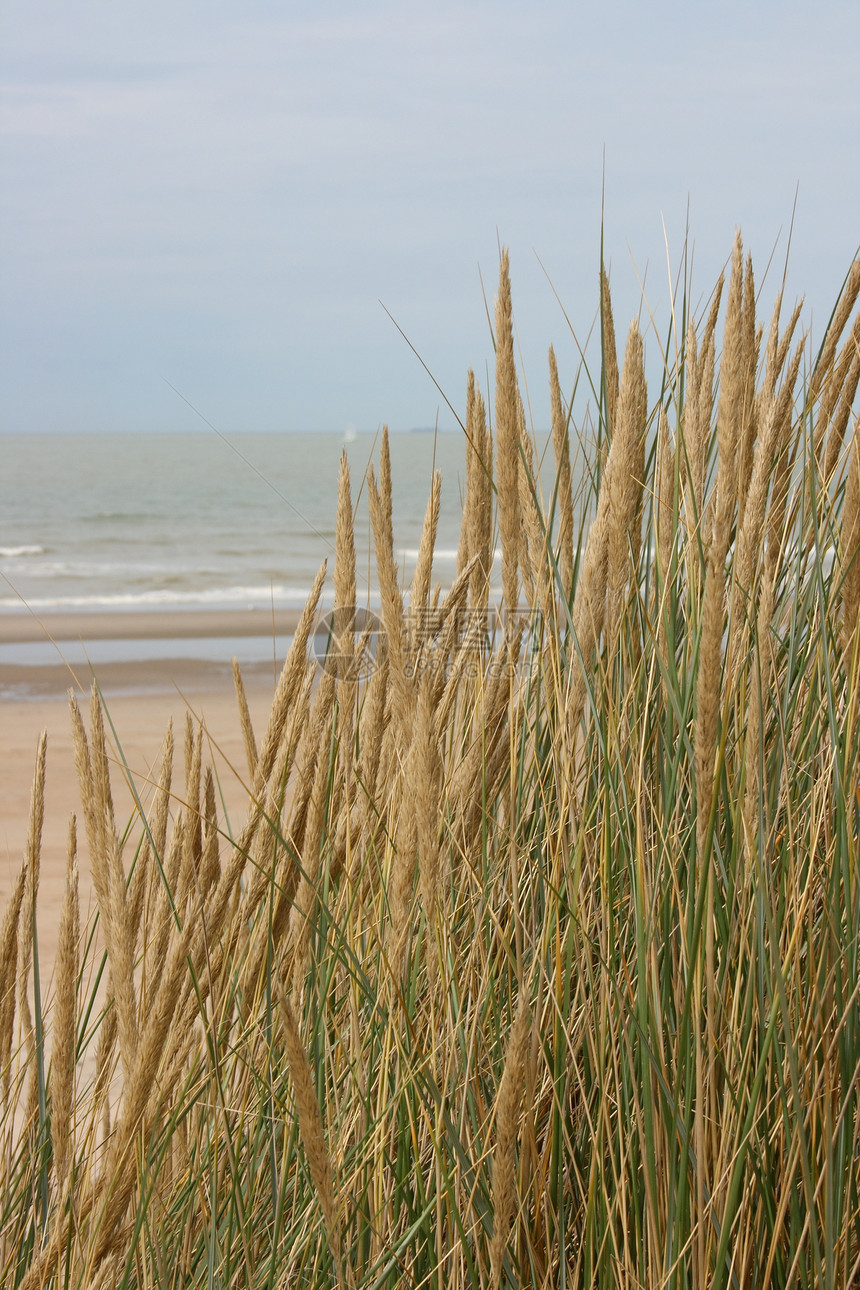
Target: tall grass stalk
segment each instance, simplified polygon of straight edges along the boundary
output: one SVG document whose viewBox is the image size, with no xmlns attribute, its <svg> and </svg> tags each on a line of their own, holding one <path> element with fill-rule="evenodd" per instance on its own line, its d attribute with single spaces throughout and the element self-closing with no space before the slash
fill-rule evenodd
<svg viewBox="0 0 860 1290">
<path fill-rule="evenodd" d="M 12 1287 L 553 1287 L 847 1287 L 860 1281 L 860 633 L 859 262 L 853 265 L 817 352 L 776 305 L 766 338 L 757 321 L 755 277 L 737 239 L 721 332 L 722 279 L 698 318 L 684 298 L 656 396 L 646 390 L 643 337 L 632 327 L 620 374 L 608 277 L 600 280 L 601 370 L 587 380 L 599 405 L 577 426 L 550 353 L 555 489 L 541 494 L 515 367 L 508 254 L 501 259 L 493 423 L 473 373 L 467 389 L 464 513 L 455 584 L 445 596 L 431 588 L 441 480 L 434 478 L 412 590 L 399 583 L 387 433 L 367 483 L 384 629 L 374 643 L 356 628 L 352 486 L 343 462 L 337 516 L 336 665 L 315 683 L 307 652 L 326 571 L 320 571 L 258 741 L 237 669 L 236 684 L 250 786 L 245 820 L 222 819 L 199 728 L 187 726 L 183 782 L 169 729 L 151 803 L 113 799 L 103 701 L 94 691 L 88 726 L 73 703 L 76 762 L 100 928 L 80 923 L 74 825 L 54 989 L 38 992 L 37 887 L 47 748 L 40 743 L 25 861 L 0 928 L 0 1283 Z M 491 554 L 498 539 L 503 601 L 488 607 Z M 599 429 L 578 490 L 570 453 L 584 453 L 590 423 Z"/>
</svg>

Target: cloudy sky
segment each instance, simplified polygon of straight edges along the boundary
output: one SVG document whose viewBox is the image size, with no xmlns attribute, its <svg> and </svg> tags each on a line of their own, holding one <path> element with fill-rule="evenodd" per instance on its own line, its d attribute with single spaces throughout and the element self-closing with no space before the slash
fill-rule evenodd
<svg viewBox="0 0 860 1290">
<path fill-rule="evenodd" d="M 222 430 L 402 428 L 454 420 L 386 311 L 393 316 L 455 406 L 462 406 L 467 367 L 483 373 L 492 354 L 481 282 L 492 299 L 500 240 L 511 248 L 515 309 L 535 419 L 544 422 L 545 347 L 554 340 L 567 381 L 574 379 L 576 347 L 564 315 L 583 338 L 594 315 L 605 163 L 605 240 L 620 331 L 639 306 L 643 275 L 649 310 L 668 318 L 669 272 L 681 262 L 688 216 L 693 252 L 693 299 L 706 296 L 740 226 L 761 278 L 776 247 L 761 303 L 767 314 L 782 274 L 796 194 L 787 294 L 806 295 L 813 331 L 821 328 L 860 238 L 860 9 L 855 0 L 699 3 L 694 0 L 521 1 L 279 0 L 4 0 L 0 17 L 0 430 L 191 430 L 199 424 L 168 381 Z"/>
</svg>

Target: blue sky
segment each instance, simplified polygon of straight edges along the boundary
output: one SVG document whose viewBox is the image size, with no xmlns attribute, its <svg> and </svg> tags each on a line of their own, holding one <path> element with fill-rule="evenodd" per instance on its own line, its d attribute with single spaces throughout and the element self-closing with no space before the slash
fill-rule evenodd
<svg viewBox="0 0 860 1290">
<path fill-rule="evenodd" d="M 441 397 L 379 303 L 391 312 L 456 407 L 462 407 L 468 365 L 482 377 L 492 354 L 480 280 L 492 299 L 500 240 L 511 248 L 515 310 L 535 420 L 546 422 L 545 348 L 555 342 L 565 383 L 573 381 L 577 351 L 554 290 L 578 334 L 586 334 L 594 313 L 605 155 L 605 239 L 620 334 L 640 304 L 640 276 L 662 327 L 668 315 L 668 266 L 680 262 L 689 207 L 695 299 L 706 296 L 740 226 L 761 278 L 776 245 L 760 308 L 768 316 L 785 261 L 788 228 L 798 193 L 788 279 L 789 300 L 805 293 L 814 334 L 819 333 L 860 238 L 860 5 L 849 2 L 714 4 L 609 0 L 600 5 L 472 0 L 359 4 L 205 0 L 5 0 L 0 19 L 0 430 L 193 430 L 198 424 L 169 381 L 223 431 L 432 425 Z"/>
</svg>

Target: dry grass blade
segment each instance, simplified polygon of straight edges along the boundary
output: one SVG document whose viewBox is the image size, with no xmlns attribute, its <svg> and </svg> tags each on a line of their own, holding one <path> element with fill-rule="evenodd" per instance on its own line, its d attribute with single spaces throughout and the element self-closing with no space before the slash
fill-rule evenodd
<svg viewBox="0 0 860 1290">
<path fill-rule="evenodd" d="M 832 371 L 839 341 L 856 302 L 860 296 L 860 258 L 852 262 L 842 293 L 835 309 L 817 362 L 813 370 L 810 382 L 809 397 L 810 403 L 814 402 L 819 396 Z"/>
<path fill-rule="evenodd" d="M 393 554 L 393 494 L 388 425 L 383 425 L 380 449 L 380 480 L 379 484 L 382 520 L 380 532 L 383 540 L 382 545 Z"/>
<path fill-rule="evenodd" d="M 158 872 L 164 853 L 168 819 L 173 753 L 173 727 L 170 719 L 162 750 L 161 765 L 154 800 L 149 811 L 149 819 L 144 821 L 144 834 L 140 852 L 136 859 L 130 876 L 127 899 L 132 940 L 137 950 L 146 900 L 150 898 L 160 883 Z"/>
<path fill-rule="evenodd" d="M 340 644 L 341 650 L 346 651 L 353 643 L 354 624 L 347 618 L 356 605 L 356 580 L 354 523 L 351 496 L 351 484 L 348 458 L 344 450 L 340 460 L 335 540 L 335 566 L 334 573 L 335 607 L 345 611 L 345 632 Z"/>
<path fill-rule="evenodd" d="M 743 356 L 741 406 L 741 421 L 737 436 L 737 495 L 738 525 L 742 523 L 751 479 L 755 446 L 758 429 L 756 414 L 756 382 L 760 336 L 757 331 L 755 309 L 755 289 L 752 260 L 748 255 L 744 282 L 742 331 L 743 335 Z"/>
<path fill-rule="evenodd" d="M 835 472 L 860 381 L 860 315 L 858 315 L 836 373 L 830 387 L 834 391 L 833 406 L 825 411 L 823 407 L 818 417 L 824 421 L 825 444 L 822 467 L 823 486 L 828 486 Z"/>
<path fill-rule="evenodd" d="M 326 671 L 320 681 L 309 720 L 305 719 L 302 732 L 302 743 L 298 753 L 299 766 L 298 777 L 290 809 L 285 835 L 298 855 L 302 852 L 307 832 L 308 814 L 315 781 L 318 771 L 318 760 L 321 749 L 330 747 L 330 722 L 335 698 L 336 684 L 331 674 Z"/>
<path fill-rule="evenodd" d="M 500 538 L 502 551 L 502 588 L 504 602 L 508 615 L 515 615 L 519 604 L 519 587 L 518 574 L 522 537 L 519 478 L 520 472 L 520 400 L 514 360 L 513 325 L 508 250 L 503 250 L 500 269 L 499 290 L 496 305 L 496 398 L 495 402 L 496 462 Z"/>
<path fill-rule="evenodd" d="M 372 467 L 368 473 L 368 487 L 369 509 L 373 531 L 384 634 L 384 645 L 392 683 L 392 718 L 403 739 L 407 738 L 414 702 L 413 691 L 406 675 L 406 646 L 403 600 L 398 580 L 391 527 L 391 491 L 387 493 L 384 473 L 379 491 L 377 487 Z M 390 491 L 390 470 L 387 486 Z"/>
<path fill-rule="evenodd" d="M 765 530 L 767 502 L 774 470 L 782 459 L 787 448 L 791 429 L 794 391 L 803 354 L 804 341 L 801 340 L 779 392 L 765 408 L 763 425 L 747 494 L 747 505 L 738 523 L 736 583 L 750 604 L 756 602 L 758 593 L 757 589 L 758 569 Z M 735 641 L 742 627 L 743 616 L 739 613 L 735 621 Z"/>
<path fill-rule="evenodd" d="M 688 400 L 693 409 L 693 433 L 688 435 L 685 427 L 692 467 L 695 508 L 689 522 L 691 532 L 698 532 L 705 549 L 710 539 L 710 529 L 706 510 L 705 497 L 714 397 L 714 383 L 716 354 L 715 341 L 716 329 L 723 288 L 722 274 L 716 288 L 707 320 L 700 340 L 689 351 L 698 357 L 690 373 L 696 377 L 690 386 Z"/>
<path fill-rule="evenodd" d="M 326 564 L 322 563 L 296 628 L 280 677 L 265 732 L 262 739 L 252 794 L 251 815 L 256 813 L 255 800 L 259 798 L 272 771 L 289 718 L 292 704 L 303 683 L 306 667 L 308 644 L 313 630 L 326 573 Z"/>
<path fill-rule="evenodd" d="M 127 1080 L 133 1068 L 138 1039 L 137 1003 L 134 976 L 134 940 L 131 914 L 126 897 L 126 878 L 122 862 L 120 842 L 116 830 L 109 772 L 109 763 L 100 696 L 94 682 L 91 697 L 90 785 L 87 795 L 92 799 L 96 822 L 96 848 L 89 854 L 103 925 L 116 1007 L 120 1053 Z"/>
<path fill-rule="evenodd" d="M 568 419 L 564 410 L 554 348 L 550 347 L 549 356 L 552 432 L 553 448 L 555 457 L 558 495 L 557 501 L 559 518 L 557 537 L 562 587 L 565 597 L 570 598 L 573 582 L 573 507 Z"/>
<path fill-rule="evenodd" d="M 638 562 L 641 527 L 644 440 L 647 406 L 641 338 L 634 322 L 629 334 L 617 430 L 610 446 L 601 483 L 594 520 L 588 534 L 571 614 L 573 629 L 579 661 L 571 677 L 567 719 L 570 739 L 582 715 L 587 691 L 587 673 L 608 617 L 609 632 L 616 633 L 622 594 L 631 566 L 631 549 Z"/>
<path fill-rule="evenodd" d="M 442 779 L 442 766 L 439 752 L 432 694 L 432 678 L 429 672 L 421 678 L 415 736 L 413 743 L 408 791 L 414 806 L 417 823 L 420 886 L 427 925 L 427 952 L 431 970 L 435 975 L 438 969 L 437 937 L 440 931 L 438 924 L 440 885 L 440 814 Z"/>
<path fill-rule="evenodd" d="M 239 711 L 249 776 L 249 782 L 253 783 L 256 771 L 258 759 L 258 751 L 243 680 L 237 657 L 232 659 L 233 676 Z"/>
<path fill-rule="evenodd" d="M 621 380 L 615 437 L 611 446 L 612 468 L 607 464 L 607 484 L 609 508 L 609 527 L 607 536 L 608 618 L 610 630 L 614 632 L 617 625 L 622 595 L 630 575 L 638 570 L 641 535 L 647 393 L 644 372 L 643 344 L 635 321 L 629 331 Z"/>
<path fill-rule="evenodd" d="M 437 534 L 441 496 L 441 473 L 435 470 L 433 477 L 409 599 L 409 613 L 410 645 L 414 660 L 427 638 L 430 624 L 430 593 L 432 577 L 432 566 Z"/>
<path fill-rule="evenodd" d="M 465 488 L 462 507 L 462 518 L 457 556 L 457 574 L 459 575 L 472 556 L 475 539 L 476 520 L 475 509 L 477 503 L 479 483 L 477 475 L 481 468 L 480 461 L 480 454 L 483 442 L 483 436 L 476 440 L 476 430 L 475 425 L 477 392 L 474 371 L 470 368 L 468 374 L 465 431 Z"/>
<path fill-rule="evenodd" d="M 331 814 L 335 817 L 343 802 L 345 825 L 345 844 L 348 849 L 351 845 L 349 808 L 354 790 L 354 775 L 353 770 L 356 686 L 360 651 L 364 647 L 356 642 L 356 567 L 354 521 L 348 460 L 344 450 L 341 457 L 336 524 L 336 549 L 334 579 L 334 605 L 338 675 L 339 679 L 337 692 L 339 732 L 340 783 L 336 800 L 332 804 Z"/>
<path fill-rule="evenodd" d="M 743 434 L 747 386 L 746 371 L 749 358 L 746 349 L 747 337 L 744 325 L 744 277 L 741 239 L 738 233 L 734 247 L 720 371 L 720 389 L 717 413 L 718 470 L 715 491 L 714 531 L 706 533 L 707 543 L 716 542 L 714 566 L 721 566 L 720 550 L 723 562 L 729 545 L 731 520 L 737 501 L 737 453 Z"/>
<path fill-rule="evenodd" d="M 280 978 L 277 978 L 279 1016 L 285 1049 L 293 1085 L 299 1126 L 311 1176 L 322 1213 L 339 1283 L 344 1284 L 340 1238 L 340 1226 L 334 1188 L 334 1174 L 329 1153 L 326 1146 L 319 1104 L 314 1087 L 312 1074 L 294 1010 Z"/>
<path fill-rule="evenodd" d="M 195 886 L 202 857 L 202 815 L 200 795 L 202 772 L 203 725 L 198 726 L 196 732 L 189 713 L 186 720 L 186 780 L 184 798 L 183 850 L 177 894 L 178 905 L 184 911 Z"/>
<path fill-rule="evenodd" d="M 55 973 L 56 981 L 56 999 L 54 1019 L 54 1047 L 51 1070 L 52 1114 L 51 1128 L 57 1189 L 62 1191 L 70 1166 L 72 1117 L 75 1097 L 74 1085 L 76 1060 L 77 986 L 79 967 L 80 918 L 79 909 L 76 820 L 72 815 L 69 830 L 66 891 L 61 913 Z"/>
<path fill-rule="evenodd" d="M 199 878 L 199 887 L 201 895 L 208 893 L 210 889 L 216 885 L 220 875 L 219 844 L 219 834 L 214 776 L 211 766 L 207 766 L 204 779 L 204 833 Z"/>
<path fill-rule="evenodd" d="M 23 903 L 23 925 L 18 936 L 18 961 L 17 965 L 18 1007 L 22 1035 L 29 1046 L 33 1043 L 33 1023 L 28 994 L 28 988 L 36 935 L 36 910 L 40 872 L 41 844 L 44 819 L 47 732 L 43 730 L 38 744 L 30 807 L 27 842 L 25 854 L 26 876 Z"/>
<path fill-rule="evenodd" d="M 521 1106 L 531 1027 L 531 1016 L 528 1001 L 521 999 L 511 1032 L 496 1107 L 496 1143 L 493 1159 L 493 1199 L 494 1207 L 493 1230 L 490 1245 L 490 1283 L 496 1290 L 500 1286 L 502 1267 L 513 1214 L 516 1206 L 515 1163 L 514 1153 L 520 1126 Z"/>
<path fill-rule="evenodd" d="M 398 990 L 408 970 L 406 956 L 412 923 L 418 839 L 415 815 L 411 810 L 403 809 L 401 804 L 401 809 L 396 818 L 395 843 L 391 860 L 389 882 L 389 896 L 391 916 L 389 960 L 391 964 L 395 986 Z"/>
<path fill-rule="evenodd" d="M 313 758 L 313 777 L 307 817 L 303 833 L 301 856 L 302 870 L 290 923 L 290 938 L 293 957 L 293 976 L 299 989 L 307 971 L 310 942 L 313 925 L 313 913 L 318 896 L 318 885 L 323 833 L 331 801 L 327 790 L 330 774 L 332 730 L 326 721 L 319 729 L 318 741 Z"/>
<path fill-rule="evenodd" d="M 855 657 L 860 619 L 860 434 L 855 421 L 854 439 L 845 493 L 840 546 L 843 571 L 842 588 L 842 647 L 846 674 L 853 679 L 852 689 L 856 690 L 860 671 L 860 661 Z"/>
<path fill-rule="evenodd" d="M 468 377 L 466 423 L 467 486 L 458 556 L 457 571 L 458 576 L 469 563 L 478 557 L 472 572 L 470 598 L 478 620 L 482 619 L 487 606 L 492 555 L 491 550 L 493 518 L 492 438 L 488 431 L 484 401 L 473 372 L 470 368 Z"/>
<path fill-rule="evenodd" d="M 20 870 L 0 927 L 0 1077 L 4 1104 L 9 1094 L 11 1048 L 14 1026 L 17 975 L 19 924 L 27 877 L 27 860 L 25 859 Z"/>
<path fill-rule="evenodd" d="M 617 404 L 619 396 L 619 372 L 616 340 L 609 282 L 605 268 L 601 266 L 601 277 L 602 341 L 603 347 L 603 367 L 605 386 L 607 429 L 610 441 L 615 433 Z"/>
<path fill-rule="evenodd" d="M 665 410 L 661 408 L 658 426 L 658 449 L 659 453 L 657 527 L 657 558 L 659 574 L 655 594 L 659 598 L 657 608 L 659 619 L 660 647 L 662 656 L 667 659 L 667 640 L 665 616 L 665 603 L 668 599 L 667 588 L 672 576 L 673 549 L 675 540 L 675 457 L 670 440 L 670 433 Z"/>
</svg>

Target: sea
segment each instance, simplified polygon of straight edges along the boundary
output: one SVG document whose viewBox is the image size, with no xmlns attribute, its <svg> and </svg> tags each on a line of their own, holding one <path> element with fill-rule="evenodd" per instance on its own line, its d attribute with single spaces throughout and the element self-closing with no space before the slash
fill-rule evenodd
<svg viewBox="0 0 860 1290">
<path fill-rule="evenodd" d="M 354 509 L 359 603 L 376 606 L 366 479 L 369 464 L 379 464 L 380 436 L 372 433 L 243 433 L 230 436 L 202 433 L 0 434 L 0 616 L 29 610 L 36 614 L 257 608 L 278 610 L 303 606 L 322 561 L 329 561 L 325 598 L 331 603 L 339 468 L 342 453 L 348 460 Z M 445 589 L 454 578 L 465 480 L 465 444 L 463 432 L 400 432 L 390 436 L 395 546 L 405 585 L 414 571 L 433 470 L 442 471 L 442 491 L 433 576 Z M 229 657 L 230 641 L 171 643 L 164 640 L 87 642 L 90 661 L 151 657 L 181 649 Z M 47 640 L 37 645 L 0 644 L 0 664 L 36 664 L 57 657 Z M 242 657 L 271 655 L 271 639 L 242 642 Z"/>
<path fill-rule="evenodd" d="M 214 434 L 95 434 L 0 435 L 0 612 L 20 611 L 23 601 L 36 611 L 237 608 L 302 606 L 323 559 L 333 565 L 340 454 L 347 453 L 355 508 L 359 576 L 368 574 L 369 526 L 365 477 L 369 463 L 379 461 L 379 436 L 367 433 L 245 433 L 226 439 Z M 434 466 L 442 471 L 443 487 L 436 555 L 437 575 L 444 583 L 455 567 L 464 474 L 464 436 L 451 433 L 400 433 L 390 437 L 397 554 L 407 574 L 414 565 Z"/>
</svg>

